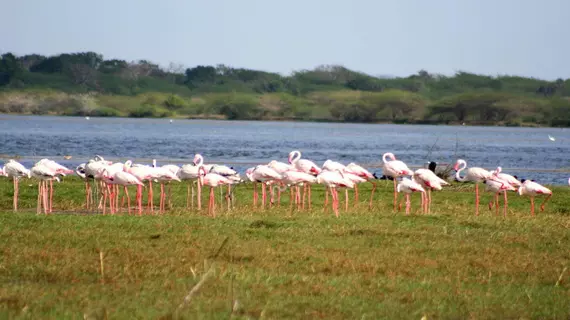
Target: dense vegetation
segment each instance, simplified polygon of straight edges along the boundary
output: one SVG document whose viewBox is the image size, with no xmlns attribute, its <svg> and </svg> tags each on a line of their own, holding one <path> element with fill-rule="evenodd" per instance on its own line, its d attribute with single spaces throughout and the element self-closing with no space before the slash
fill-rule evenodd
<svg viewBox="0 0 570 320">
<path fill-rule="evenodd" d="M 269 72 L 231 67 L 223 65 L 187 67 L 173 63 L 164 68 L 145 60 L 130 62 L 115 59 L 105 60 L 102 55 L 92 52 L 55 55 L 48 57 L 35 54 L 16 56 L 10 53 L 2 54 L 0 62 L 0 112 L 22 114 L 44 114 L 149 117 L 221 118 L 230 119 L 284 119 L 326 121 L 419 123 L 447 123 L 570 126 L 570 79 L 551 81 L 514 76 L 489 76 L 460 72 L 451 77 L 427 73 L 424 69 L 409 77 L 397 78 L 381 78 L 350 70 L 341 66 L 319 66 L 312 70 L 301 70 L 286 76 Z"/>
</svg>

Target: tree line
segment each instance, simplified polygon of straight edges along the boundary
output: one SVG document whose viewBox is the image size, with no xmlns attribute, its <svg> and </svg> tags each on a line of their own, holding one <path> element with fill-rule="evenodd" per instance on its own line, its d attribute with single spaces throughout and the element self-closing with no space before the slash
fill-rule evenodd
<svg viewBox="0 0 570 320">
<path fill-rule="evenodd" d="M 322 65 L 310 70 L 299 70 L 288 75 L 223 65 L 186 67 L 177 63 L 161 66 L 148 60 L 130 61 L 105 58 L 96 52 L 79 52 L 48 56 L 33 54 L 18 56 L 11 53 L 2 53 L 0 61 L 0 112 L 17 113 L 145 117 L 172 117 L 246 119 L 285 119 L 331 121 L 416 123 L 449 123 L 570 126 L 570 79 L 558 79 L 551 81 L 519 76 L 489 76 L 460 71 L 449 77 L 422 70 L 407 77 L 384 78 L 370 75 L 337 65 Z"/>
</svg>

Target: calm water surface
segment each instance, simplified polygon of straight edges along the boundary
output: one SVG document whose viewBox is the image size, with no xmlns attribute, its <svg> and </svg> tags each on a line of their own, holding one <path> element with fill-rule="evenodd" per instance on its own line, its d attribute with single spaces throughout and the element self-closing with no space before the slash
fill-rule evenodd
<svg viewBox="0 0 570 320">
<path fill-rule="evenodd" d="M 382 153 L 391 152 L 412 167 L 424 166 L 427 161 L 438 161 L 442 166 L 459 158 L 465 159 L 470 166 L 480 166 L 490 169 L 500 165 L 505 172 L 551 184 L 567 184 L 570 170 L 570 130 L 553 128 L 525 128 L 372 124 L 237 121 L 191 120 L 145 119 L 110 118 L 57 117 L 0 115 L 0 162 L 19 155 L 21 162 L 27 166 L 44 157 L 48 157 L 70 167 L 86 161 L 97 154 L 114 161 L 130 159 L 150 163 L 154 157 L 161 164 L 172 163 L 181 164 L 191 162 L 195 153 L 202 153 L 206 163 L 221 163 L 231 165 L 242 171 L 253 164 L 264 163 L 274 159 L 286 162 L 288 153 L 297 149 L 303 153 L 303 158 L 311 159 L 320 165 L 328 158 L 346 163 L 355 161 L 381 174 Z M 71 155 L 73 159 L 63 160 L 64 155 Z M 556 141 L 549 141 L 548 135 L 555 137 Z"/>
</svg>

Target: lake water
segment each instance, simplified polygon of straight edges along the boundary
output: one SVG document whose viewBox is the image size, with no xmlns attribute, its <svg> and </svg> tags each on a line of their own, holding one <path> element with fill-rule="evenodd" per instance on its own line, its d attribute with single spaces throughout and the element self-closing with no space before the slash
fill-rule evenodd
<svg viewBox="0 0 570 320">
<path fill-rule="evenodd" d="M 422 167 L 429 161 L 436 161 L 442 164 L 454 163 L 457 158 L 465 159 L 469 166 L 477 166 L 492 169 L 500 165 L 505 172 L 548 184 L 566 184 L 570 175 L 570 130 L 555 128 L 528 128 L 367 124 L 194 120 L 145 119 L 62 117 L 0 115 L 0 163 L 14 156 L 19 156 L 22 163 L 29 167 L 40 158 L 47 157 L 72 168 L 97 154 L 114 161 L 132 159 L 136 162 L 150 162 L 156 158 L 159 165 L 169 163 L 181 164 L 191 162 L 195 153 L 202 153 L 206 163 L 218 163 L 230 165 L 243 172 L 247 167 L 274 159 L 286 162 L 288 153 L 293 150 L 301 150 L 303 158 L 311 159 L 320 165 L 327 159 L 336 160 L 346 164 L 353 161 L 381 174 L 382 154 L 390 151 L 411 167 Z M 73 156 L 69 161 L 62 158 L 66 155 Z M 555 141 L 549 140 L 548 135 L 555 137 Z"/>
</svg>

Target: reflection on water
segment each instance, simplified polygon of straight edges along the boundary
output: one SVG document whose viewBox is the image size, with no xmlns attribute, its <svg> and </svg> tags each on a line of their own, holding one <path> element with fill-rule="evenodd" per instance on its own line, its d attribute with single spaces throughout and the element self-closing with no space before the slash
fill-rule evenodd
<svg viewBox="0 0 570 320">
<path fill-rule="evenodd" d="M 137 161 L 150 163 L 154 157 L 160 163 L 190 163 L 195 153 L 201 153 L 208 162 L 229 164 L 241 171 L 254 164 L 265 163 L 273 159 L 285 161 L 290 150 L 300 150 L 304 157 L 321 164 L 328 158 L 346 163 L 354 161 L 379 172 L 382 162 L 381 157 L 384 152 L 394 152 L 398 158 L 415 167 L 423 166 L 427 161 L 450 163 L 461 157 L 471 166 L 494 168 L 500 164 L 506 172 L 545 183 L 566 184 L 570 173 L 553 171 L 570 168 L 570 130 L 554 128 L 526 128 L 368 124 L 192 120 L 149 119 L 103 118 L 24 116 L 0 115 L 0 158 L 21 157 L 20 161 L 30 167 L 38 158 L 49 157 L 71 167 L 87 160 L 97 154 L 113 160 L 133 159 Z M 62 158 L 66 155 L 72 155 L 70 161 Z M 556 141 L 548 140 L 549 133 Z"/>
</svg>

